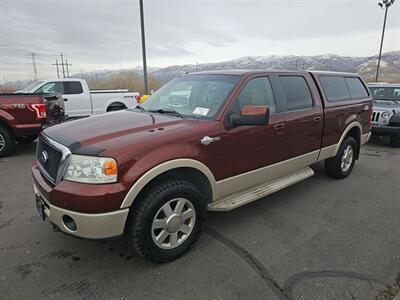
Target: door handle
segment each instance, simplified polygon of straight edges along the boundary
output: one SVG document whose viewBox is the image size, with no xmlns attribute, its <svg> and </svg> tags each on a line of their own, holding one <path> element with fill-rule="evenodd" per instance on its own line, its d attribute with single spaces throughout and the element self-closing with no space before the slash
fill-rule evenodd
<svg viewBox="0 0 400 300">
<path fill-rule="evenodd" d="M 284 124 L 276 124 L 275 126 L 274 124 L 274 129 L 277 130 L 282 130 L 286 127 L 285 126 Z"/>
<path fill-rule="evenodd" d="M 62 100 L 67 101 L 68 101 L 68 98 L 65 98 Z"/>
<path fill-rule="evenodd" d="M 314 117 L 313 120 L 314 122 L 319 123 L 321 120 L 321 116 L 316 116 L 318 117 Z"/>
</svg>

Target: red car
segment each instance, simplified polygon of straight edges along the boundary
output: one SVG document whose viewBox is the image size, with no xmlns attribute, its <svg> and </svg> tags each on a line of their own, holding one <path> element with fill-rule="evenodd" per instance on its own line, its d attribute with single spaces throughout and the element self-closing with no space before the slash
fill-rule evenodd
<svg viewBox="0 0 400 300">
<path fill-rule="evenodd" d="M 261 71 L 216 71 L 182 76 L 165 85 L 134 110 L 115 112 L 58 125 L 45 130 L 39 137 L 36 162 L 32 168 L 35 195 L 38 210 L 43 219 L 48 219 L 55 227 L 68 234 L 86 238 L 99 239 L 125 235 L 133 249 L 140 255 L 152 261 L 163 262 L 175 259 L 188 249 L 197 238 L 203 227 L 206 210 L 228 211 L 256 200 L 312 176 L 314 172 L 309 166 L 319 161 L 325 161 L 327 174 L 335 178 L 345 178 L 350 174 L 359 155 L 361 146 L 369 140 L 372 98 L 363 81 L 355 74 L 313 72 Z"/>
<path fill-rule="evenodd" d="M 0 157 L 6 156 L 12 153 L 15 141 L 21 144 L 25 144 L 33 142 L 38 136 L 44 126 L 47 126 L 64 119 L 64 103 L 61 95 L 35 94 L 0 94 Z"/>
</svg>

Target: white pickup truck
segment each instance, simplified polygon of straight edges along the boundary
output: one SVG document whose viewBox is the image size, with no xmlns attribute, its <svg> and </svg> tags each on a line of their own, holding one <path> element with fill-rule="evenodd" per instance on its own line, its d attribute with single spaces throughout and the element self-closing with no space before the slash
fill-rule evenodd
<svg viewBox="0 0 400 300">
<path fill-rule="evenodd" d="M 124 89 L 112 90 L 90 90 L 86 81 L 82 79 L 70 78 L 65 79 L 43 80 L 33 82 L 32 84 L 22 90 L 21 90 L 16 93 L 58 93 L 63 95 L 65 107 L 65 113 L 69 118 L 83 117 L 95 114 L 128 108 L 136 108 L 137 102 L 136 96 L 141 96 L 136 92 L 130 92 Z"/>
</svg>

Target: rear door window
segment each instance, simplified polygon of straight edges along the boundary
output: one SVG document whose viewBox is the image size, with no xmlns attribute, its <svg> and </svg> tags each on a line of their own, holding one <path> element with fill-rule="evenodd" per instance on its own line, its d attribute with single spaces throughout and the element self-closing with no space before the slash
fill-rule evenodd
<svg viewBox="0 0 400 300">
<path fill-rule="evenodd" d="M 350 92 L 351 98 L 354 99 L 366 98 L 368 97 L 368 93 L 364 85 L 359 78 L 355 77 L 346 77 L 345 80 L 347 84 L 348 88 Z"/>
<path fill-rule="evenodd" d="M 293 111 L 300 110 L 309 109 L 313 107 L 313 100 L 308 84 L 303 76 L 279 76 L 279 81 L 286 99 L 286 111 Z"/>
<path fill-rule="evenodd" d="M 344 77 L 336 76 L 319 76 L 319 80 L 321 84 L 326 97 L 329 101 L 342 101 L 351 99 L 351 96 L 345 80 Z"/>
<path fill-rule="evenodd" d="M 68 82 L 64 82 L 64 90 L 66 95 L 71 94 L 81 94 L 83 93 L 83 89 L 81 83 L 77 81 L 72 81 Z"/>
</svg>

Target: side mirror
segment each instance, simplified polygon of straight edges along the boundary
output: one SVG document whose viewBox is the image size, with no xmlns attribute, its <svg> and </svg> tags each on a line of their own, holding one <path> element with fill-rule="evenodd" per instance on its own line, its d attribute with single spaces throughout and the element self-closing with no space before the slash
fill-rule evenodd
<svg viewBox="0 0 400 300">
<path fill-rule="evenodd" d="M 265 106 L 244 106 L 241 110 L 240 115 L 234 114 L 230 115 L 230 122 L 232 127 L 245 126 L 254 126 L 267 125 L 269 121 L 269 107 Z"/>
</svg>

